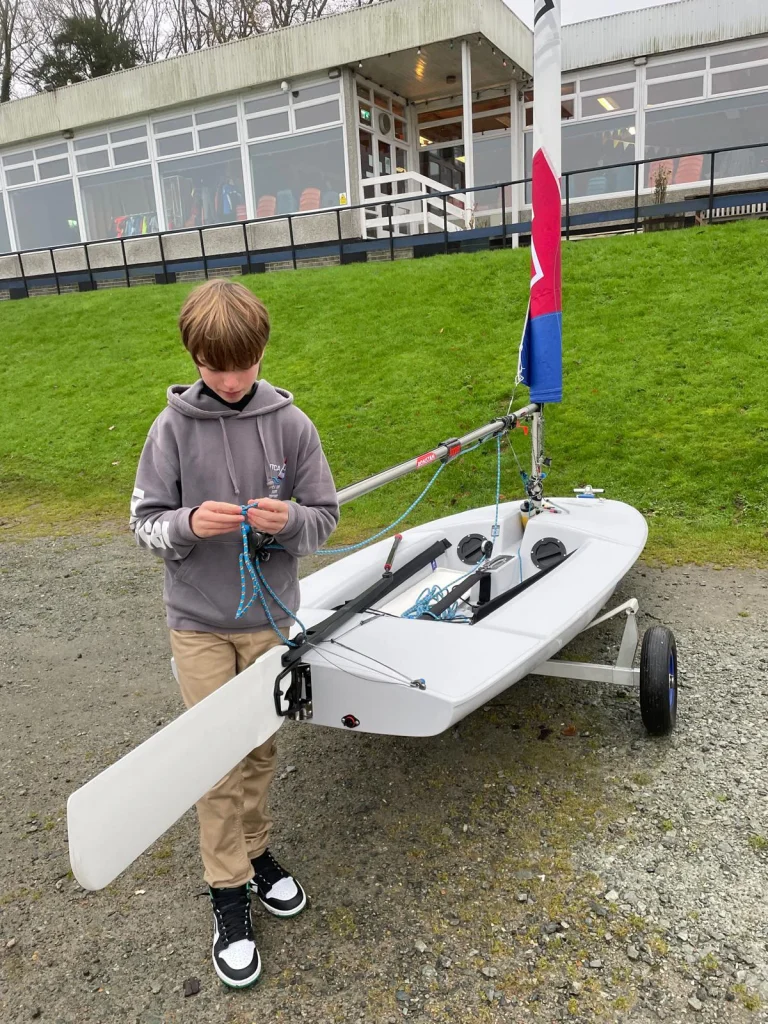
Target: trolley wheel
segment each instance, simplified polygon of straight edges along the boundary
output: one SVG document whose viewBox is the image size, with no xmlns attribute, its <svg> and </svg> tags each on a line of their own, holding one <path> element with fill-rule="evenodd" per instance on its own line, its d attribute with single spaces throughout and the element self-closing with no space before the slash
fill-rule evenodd
<svg viewBox="0 0 768 1024">
<path fill-rule="evenodd" d="M 648 732 L 653 735 L 667 735 L 675 728 L 677 713 L 677 653 L 674 635 L 670 629 L 662 626 L 653 626 L 646 631 L 642 642 L 640 664 L 640 703 L 642 720 Z"/>
</svg>

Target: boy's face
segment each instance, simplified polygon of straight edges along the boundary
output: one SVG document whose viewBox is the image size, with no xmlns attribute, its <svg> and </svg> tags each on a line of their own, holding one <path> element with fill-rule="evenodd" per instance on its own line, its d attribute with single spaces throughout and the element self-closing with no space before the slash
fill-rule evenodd
<svg viewBox="0 0 768 1024">
<path fill-rule="evenodd" d="M 236 403 L 248 393 L 257 379 L 260 363 L 257 363 L 248 369 L 233 369 L 220 371 L 198 364 L 197 368 L 205 384 L 227 402 Z"/>
</svg>

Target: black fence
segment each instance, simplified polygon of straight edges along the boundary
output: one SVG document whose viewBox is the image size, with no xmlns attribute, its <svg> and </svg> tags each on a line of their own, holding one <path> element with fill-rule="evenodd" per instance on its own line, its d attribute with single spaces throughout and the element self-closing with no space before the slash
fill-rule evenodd
<svg viewBox="0 0 768 1024">
<path fill-rule="evenodd" d="M 246 274 L 263 272 L 276 264 L 296 266 L 311 261 L 359 262 L 374 257 L 393 260 L 406 248 L 416 257 L 491 246 L 505 247 L 515 235 L 525 243 L 531 230 L 530 212 L 522 219 L 513 213 L 528 206 L 530 177 L 502 183 L 447 191 L 428 191 L 418 195 L 393 193 L 375 197 L 357 205 L 287 214 L 250 220 L 33 249 L 0 256 L 0 275 L 3 262 L 17 260 L 18 273 L 0 278 L 0 290 L 6 289 L 12 298 L 29 297 L 31 287 L 39 291 L 94 290 L 101 285 L 130 287 L 140 282 L 173 283 L 179 274 L 210 276 L 222 271 Z M 563 173 L 562 233 L 567 241 L 573 236 L 616 230 L 640 230 L 641 222 L 706 214 L 710 221 L 718 209 L 768 203 L 768 186 L 752 186 L 746 181 L 717 184 L 717 158 L 727 153 L 766 151 L 765 178 L 768 183 L 768 142 L 585 168 Z M 647 165 L 668 165 L 693 158 L 709 161 L 709 178 L 686 182 L 683 190 L 674 180 L 656 189 L 640 183 Z M 574 195 L 573 179 L 632 168 L 634 190 L 596 196 Z M 242 245 L 225 252 L 206 251 L 206 234 L 242 231 Z M 254 247 L 249 238 L 249 229 L 269 230 L 269 224 L 284 227 L 288 237 L 280 244 Z M 169 256 L 167 248 L 175 236 L 197 237 L 198 254 Z M 119 246 L 122 261 L 94 267 L 93 250 L 106 246 Z M 133 261 L 126 247 L 156 242 L 157 258 Z M 322 218 L 322 237 L 303 241 L 299 236 L 308 234 L 302 228 L 314 218 Z M 416 233 L 408 228 L 418 217 L 397 212 L 418 203 L 423 209 L 423 222 Z M 57 267 L 57 255 L 81 256 L 84 266 L 73 269 Z M 24 268 L 47 255 L 51 269 Z M 365 222 L 372 217 L 377 223 L 372 238 Z M 518 203 L 513 203 L 513 188 L 518 190 Z M 667 198 L 669 190 L 682 198 Z M 691 196 L 681 195 L 686 190 L 699 193 Z"/>
</svg>

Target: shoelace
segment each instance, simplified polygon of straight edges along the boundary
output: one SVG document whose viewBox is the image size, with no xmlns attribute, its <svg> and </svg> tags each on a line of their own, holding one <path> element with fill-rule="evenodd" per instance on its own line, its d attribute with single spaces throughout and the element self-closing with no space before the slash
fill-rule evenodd
<svg viewBox="0 0 768 1024">
<path fill-rule="evenodd" d="M 253 932 L 250 911 L 250 900 L 246 890 L 238 888 L 229 893 L 221 890 L 212 898 L 215 913 L 218 921 L 220 937 L 227 946 L 244 939 L 253 940 Z"/>
<path fill-rule="evenodd" d="M 289 873 L 279 865 L 269 851 L 265 851 L 254 863 L 256 881 L 261 883 L 267 892 L 278 882 L 283 879 L 290 877 Z"/>
</svg>

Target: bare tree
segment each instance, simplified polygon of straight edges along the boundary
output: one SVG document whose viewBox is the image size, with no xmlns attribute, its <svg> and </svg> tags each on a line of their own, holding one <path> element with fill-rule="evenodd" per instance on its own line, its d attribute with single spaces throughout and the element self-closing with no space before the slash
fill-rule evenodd
<svg viewBox="0 0 768 1024">
<path fill-rule="evenodd" d="M 25 72 L 31 63 L 38 40 L 38 29 L 34 10 L 31 0 L 0 0 L 0 103 L 6 102 L 26 89 Z"/>
<path fill-rule="evenodd" d="M 324 15 L 347 9 L 369 6 L 377 0 L 170 0 L 170 16 L 174 26 L 174 36 L 172 48 L 175 52 L 188 52 L 225 42 L 245 38 L 275 29 L 312 21 Z"/>
</svg>

